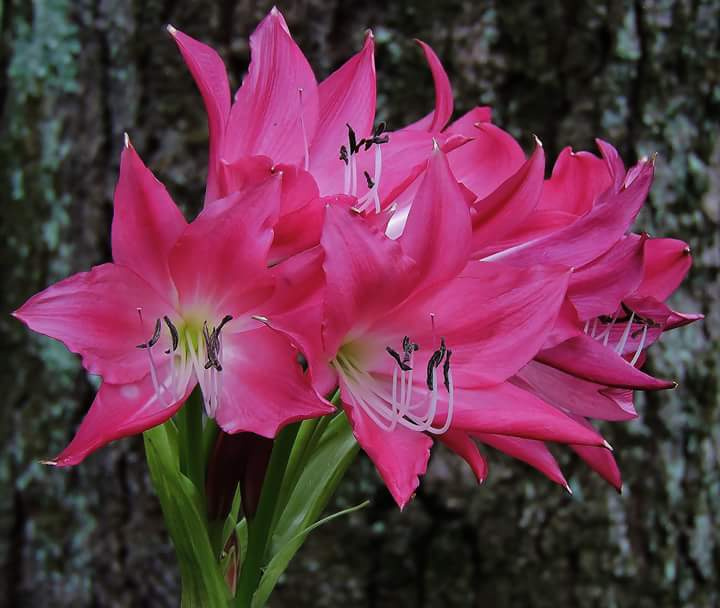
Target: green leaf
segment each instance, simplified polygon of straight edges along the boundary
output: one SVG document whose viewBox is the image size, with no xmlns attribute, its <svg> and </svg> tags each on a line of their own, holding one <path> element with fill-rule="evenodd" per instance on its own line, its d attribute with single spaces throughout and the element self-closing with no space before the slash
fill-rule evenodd
<svg viewBox="0 0 720 608">
<path fill-rule="evenodd" d="M 319 527 L 335 519 L 359 510 L 369 505 L 371 501 L 367 500 L 358 505 L 339 511 L 316 522 L 290 539 L 273 557 L 265 569 L 261 582 L 253 597 L 251 608 L 261 608 L 267 600 L 275 586 L 280 576 L 285 570 L 289 562 L 303 543 L 310 532 Z"/>
<path fill-rule="evenodd" d="M 277 582 L 278 578 L 293 556 L 301 546 L 330 500 L 347 469 L 357 455 L 359 448 L 344 412 L 340 413 L 333 418 L 315 444 L 312 454 L 307 459 L 294 484 L 288 500 L 275 524 L 269 550 L 270 557 L 252 603 L 253 608 L 262 606 L 269 596 Z"/>
<path fill-rule="evenodd" d="M 177 556 L 182 578 L 182 593 L 181 604 L 183 608 L 210 607 L 223 607 L 227 605 L 229 593 L 208 537 L 208 527 L 201 496 L 193 482 L 181 472 L 180 467 L 177 428 L 170 422 L 145 432 L 144 439 L 147 459 L 152 479 Z"/>
</svg>

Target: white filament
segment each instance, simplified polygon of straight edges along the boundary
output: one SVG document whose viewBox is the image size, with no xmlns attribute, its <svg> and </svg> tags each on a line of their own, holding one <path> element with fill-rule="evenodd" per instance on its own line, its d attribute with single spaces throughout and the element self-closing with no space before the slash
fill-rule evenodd
<svg viewBox="0 0 720 608">
<path fill-rule="evenodd" d="M 303 88 L 298 88 L 300 108 L 300 119 L 299 117 L 302 132 L 304 148 L 304 167 L 305 171 L 309 170 L 310 163 L 309 154 L 309 146 L 304 118 L 303 93 Z"/>
<path fill-rule="evenodd" d="M 417 392 L 413 384 L 413 368 L 414 356 L 411 352 L 408 364 L 411 369 L 407 372 L 394 365 L 390 395 L 376 378 L 366 371 L 362 370 L 352 361 L 340 355 L 336 360 L 336 369 L 342 376 L 353 404 L 361 409 L 377 426 L 386 431 L 391 432 L 399 425 L 410 430 L 435 434 L 443 434 L 449 429 L 452 422 L 454 406 L 454 387 L 451 375 L 448 371 L 448 405 L 446 419 L 441 427 L 434 426 L 439 395 L 436 368 L 432 370 L 432 389 L 425 389 L 425 393 L 417 402 L 413 403 L 413 394 Z"/>
<path fill-rule="evenodd" d="M 648 326 L 644 323 L 643 327 L 641 339 L 638 347 L 631 361 L 631 365 L 635 365 L 639 358 L 644 347 L 648 331 Z"/>
<path fill-rule="evenodd" d="M 376 213 L 380 213 L 381 209 L 379 194 L 379 186 L 382 173 L 382 159 L 381 146 L 377 143 L 375 146 L 375 159 L 374 174 L 372 177 L 373 185 L 364 196 L 359 199 L 356 208 L 361 211 L 366 211 L 372 202 Z"/>
<path fill-rule="evenodd" d="M 636 313 L 632 312 L 628 322 L 622 335 L 615 349 L 616 353 L 622 354 L 628 339 L 634 320 L 635 314 Z"/>
</svg>

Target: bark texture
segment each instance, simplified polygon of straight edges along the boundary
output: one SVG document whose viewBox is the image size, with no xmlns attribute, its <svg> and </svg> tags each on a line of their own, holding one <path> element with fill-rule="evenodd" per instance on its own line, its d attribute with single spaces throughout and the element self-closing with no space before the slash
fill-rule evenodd
<svg viewBox="0 0 720 608">
<path fill-rule="evenodd" d="M 592 150 L 595 135 L 616 143 L 628 162 L 658 151 L 657 177 L 648 206 L 637 224 L 654 235 L 671 235 L 688 240 L 695 254 L 695 268 L 674 303 L 681 309 L 706 313 L 706 321 L 670 335 L 652 351 L 651 368 L 680 382 L 678 390 L 650 395 L 639 403 L 642 419 L 607 430 L 626 480 L 620 496 L 566 454 L 560 455 L 575 495 L 571 497 L 528 468 L 493 454 L 490 479 L 478 489 L 465 466 L 438 450 L 420 493 L 403 514 L 398 512 L 367 461 L 361 459 L 339 494 L 336 507 L 372 497 L 372 507 L 318 530 L 300 553 L 271 602 L 272 607 L 508 606 L 699 607 L 719 605 L 720 537 L 720 409 L 717 370 L 720 338 L 718 224 L 720 220 L 720 4 L 719 0 L 485 1 L 343 2 L 339 0 L 280 1 L 292 30 L 321 78 L 361 45 L 364 29 L 372 26 L 376 34 L 381 116 L 394 127 L 423 115 L 433 104 L 431 80 L 412 36 L 432 43 L 450 72 L 460 112 L 478 104 L 493 105 L 495 120 L 529 147 L 535 132 L 553 160 L 563 145 Z M 198 209 L 203 192 L 207 134 L 201 100 L 163 26 L 168 22 L 217 47 L 230 66 L 235 87 L 247 67 L 249 32 L 270 7 L 270 2 L 162 0 L 4 0 L 0 17 L 0 241 L 3 288 L 0 292 L 0 387 L 0 606 L 157 607 L 178 605 L 178 580 L 159 510 L 151 491 L 139 439 L 120 441 L 68 472 L 44 467 L 37 460 L 54 454 L 67 442 L 93 397 L 93 382 L 61 345 L 29 333 L 7 314 L 48 283 L 108 259 L 112 195 L 124 131 L 128 131 L 141 155 L 190 214 Z"/>
</svg>

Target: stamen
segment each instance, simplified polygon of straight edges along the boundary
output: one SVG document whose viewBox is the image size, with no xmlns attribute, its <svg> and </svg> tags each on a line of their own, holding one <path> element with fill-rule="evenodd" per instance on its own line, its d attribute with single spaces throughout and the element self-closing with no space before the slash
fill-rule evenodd
<svg viewBox="0 0 720 608">
<path fill-rule="evenodd" d="M 171 321 L 167 315 L 163 317 L 171 335 L 172 347 L 166 350 L 164 354 L 169 354 L 177 350 L 179 343 L 179 335 L 177 329 Z"/>
<path fill-rule="evenodd" d="M 159 337 L 160 332 L 159 327 L 160 322 L 158 318 L 155 326 L 155 330 L 151 339 L 145 346 L 149 358 L 150 374 L 155 394 L 158 399 L 162 398 L 166 406 L 170 406 L 173 402 L 172 395 L 170 402 L 165 398 L 165 394 L 168 390 L 166 386 L 158 381 L 158 372 L 152 353 L 152 347 Z M 144 323 L 142 313 L 142 308 L 138 307 L 137 309 L 141 330 L 143 329 Z"/>
<path fill-rule="evenodd" d="M 630 363 L 633 367 L 637 362 L 640 357 L 647 337 L 648 329 L 648 325 L 643 324 L 642 332 L 642 336 L 640 342 L 636 351 Z"/>
<path fill-rule="evenodd" d="M 631 311 L 630 317 L 620 340 L 617 345 L 615 349 L 616 353 L 622 354 L 628 339 L 632 326 L 635 317 L 635 313 Z"/>
<path fill-rule="evenodd" d="M 386 350 L 396 361 L 401 370 L 406 371 L 410 371 L 411 367 L 406 364 L 401 358 L 398 352 L 387 345 Z"/>
<path fill-rule="evenodd" d="M 160 336 L 161 328 L 161 324 L 160 319 L 157 319 L 154 328 L 153 334 L 149 341 L 145 343 L 137 345 L 136 348 L 144 349 L 145 348 L 150 348 L 155 345 L 158 341 Z M 141 323 L 142 327 L 142 323 L 141 308 L 137 308 L 138 312 L 140 315 Z"/>
<path fill-rule="evenodd" d="M 373 188 L 375 184 L 372 178 L 369 173 L 365 169 L 364 174 L 368 189 L 372 189 Z"/>
<path fill-rule="evenodd" d="M 444 384 L 448 392 L 450 392 L 450 386 L 451 382 L 450 375 L 450 359 L 452 354 L 452 350 L 447 350 L 447 353 L 443 367 Z"/>
</svg>

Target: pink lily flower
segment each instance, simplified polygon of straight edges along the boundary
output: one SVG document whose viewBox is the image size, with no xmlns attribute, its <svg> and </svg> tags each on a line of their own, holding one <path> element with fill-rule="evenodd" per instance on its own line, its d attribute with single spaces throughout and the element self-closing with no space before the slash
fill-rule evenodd
<svg viewBox="0 0 720 608">
<path fill-rule="evenodd" d="M 609 272 L 595 271 L 594 276 L 620 276 L 616 284 L 626 284 L 627 294 L 619 294 L 613 281 L 603 281 L 597 285 L 594 300 L 573 299 L 572 283 L 568 294 L 578 313 L 577 325 L 584 318 L 583 330 L 585 348 L 596 353 L 598 366 L 607 365 L 608 357 L 621 373 L 588 379 L 587 370 L 560 364 L 557 355 L 548 360 L 543 351 L 513 378 L 514 383 L 586 424 L 586 418 L 609 420 L 628 420 L 637 416 L 633 403 L 632 388 L 663 388 L 632 383 L 621 361 L 632 367 L 643 365 L 647 348 L 661 337 L 662 332 L 701 319 L 703 315 L 686 315 L 673 311 L 663 303 L 679 285 L 689 270 L 691 263 L 690 250 L 684 242 L 671 239 L 652 239 L 637 237 L 634 241 L 642 243 L 642 258 L 626 259 L 619 264 L 610 263 Z M 571 445 L 572 449 L 593 469 L 620 491 L 622 483 L 620 473 L 612 453 L 589 446 Z M 597 315 L 593 308 L 602 300 L 613 314 Z M 631 290 L 622 277 L 633 274 L 635 286 Z M 575 349 L 576 358 L 583 357 L 582 349 Z M 594 266 L 608 260 L 608 256 L 603 256 Z M 593 342 L 601 344 L 605 349 L 601 352 Z M 624 388 L 619 383 L 630 382 Z M 604 351 L 606 359 L 600 358 Z"/>
<path fill-rule="evenodd" d="M 453 104 L 449 81 L 437 57 L 430 47 L 419 41 L 436 83 L 436 109 L 425 118 L 401 130 L 386 132 L 383 124 L 375 126 L 376 82 L 373 35 L 368 31 L 362 50 L 322 82 L 318 84 L 307 60 L 292 38 L 282 14 L 274 7 L 250 37 L 251 61 L 247 74 L 232 103 L 226 69 L 219 55 L 211 48 L 172 27 L 168 27 L 201 93 L 207 110 L 210 140 L 208 180 L 205 202 L 210 203 L 248 185 L 267 179 L 276 171 L 290 172 L 294 177 L 292 196 L 283 194 L 278 229 L 282 243 L 274 243 L 271 260 L 278 261 L 318 243 L 324 207 L 326 203 L 351 205 L 359 212 L 384 210 L 425 168 L 435 140 L 443 150 L 449 151 L 469 140 L 466 135 L 444 128 L 452 113 Z"/>
<path fill-rule="evenodd" d="M 358 216 L 332 206 L 327 207 L 322 238 L 322 287 L 318 296 L 311 296 L 299 315 L 266 315 L 261 319 L 280 332 L 290 335 L 307 357 L 315 386 L 328 386 L 328 375 L 340 387 L 342 404 L 351 421 L 356 439 L 374 462 L 397 503 L 403 507 L 412 496 L 425 469 L 434 437 L 444 442 L 469 462 L 479 479 L 484 478 L 485 463 L 470 435 L 485 433 L 542 440 L 603 446 L 605 442 L 597 433 L 529 393 L 506 382 L 536 354 L 551 332 L 566 292 L 570 271 L 560 267 L 515 268 L 501 263 L 467 262 L 471 244 L 471 213 L 441 149 L 435 149 L 400 239 L 392 240 Z"/>
<path fill-rule="evenodd" d="M 317 397 L 296 361 L 296 354 L 287 341 L 250 318 L 273 294 L 275 279 L 267 269 L 266 259 L 272 238 L 272 227 L 280 201 L 281 174 L 255 189 L 221 199 L 188 224 L 160 182 L 155 179 L 126 139 L 115 197 L 112 230 L 113 263 L 104 264 L 61 281 L 29 299 L 14 315 L 34 330 L 62 341 L 70 350 L 81 355 L 85 369 L 103 377 L 102 386 L 70 445 L 50 463 L 60 466 L 77 464 L 93 451 L 115 439 L 142 432 L 169 419 L 180 408 L 197 383 L 201 388 L 207 413 L 228 433 L 247 431 L 272 438 L 284 424 L 332 411 Z"/>
</svg>

